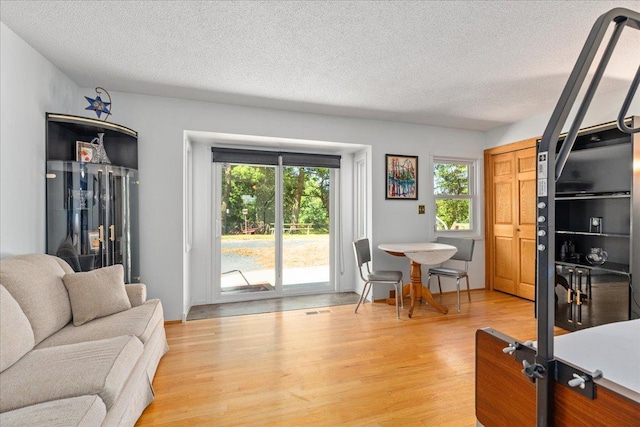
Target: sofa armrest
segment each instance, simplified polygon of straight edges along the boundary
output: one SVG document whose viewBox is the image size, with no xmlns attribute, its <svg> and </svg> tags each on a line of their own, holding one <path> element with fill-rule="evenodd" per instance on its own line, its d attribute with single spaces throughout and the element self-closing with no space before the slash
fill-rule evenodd
<svg viewBox="0 0 640 427">
<path fill-rule="evenodd" d="M 146 285 L 138 283 L 133 284 L 129 284 L 125 285 L 125 288 L 132 307 L 140 306 L 146 302 L 147 294 L 146 289 Z"/>
</svg>

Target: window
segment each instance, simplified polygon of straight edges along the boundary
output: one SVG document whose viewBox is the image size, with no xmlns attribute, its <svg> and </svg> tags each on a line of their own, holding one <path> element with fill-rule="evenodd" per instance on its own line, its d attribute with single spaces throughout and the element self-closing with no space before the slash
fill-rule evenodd
<svg viewBox="0 0 640 427">
<path fill-rule="evenodd" d="M 443 231 L 474 230 L 474 213 L 476 197 L 474 168 L 475 160 L 433 158 L 433 183 L 435 206 L 435 231 Z"/>
</svg>

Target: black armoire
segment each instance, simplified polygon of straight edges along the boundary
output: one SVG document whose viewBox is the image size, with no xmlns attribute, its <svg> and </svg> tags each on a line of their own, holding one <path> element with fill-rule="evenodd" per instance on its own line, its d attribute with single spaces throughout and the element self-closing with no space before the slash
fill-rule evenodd
<svg viewBox="0 0 640 427">
<path fill-rule="evenodd" d="M 137 132 L 123 126 L 99 120 L 68 115 L 48 113 L 46 120 L 47 253 L 65 259 L 75 271 L 87 271 L 115 264 L 122 264 L 125 272 L 125 283 L 140 282 L 139 264 L 138 170 Z M 110 163 L 95 163 L 98 157 L 100 137 Z"/>
<path fill-rule="evenodd" d="M 640 273 L 640 179 L 640 134 L 631 135 L 620 131 L 615 123 L 600 124 L 580 131 L 562 174 L 556 185 L 556 229 L 555 233 L 556 257 L 556 298 L 555 307 L 556 325 L 569 330 L 573 330 L 640 317 L 639 277 Z M 627 125 L 638 127 L 640 117 L 631 117 L 626 120 Z M 565 135 L 561 135 L 558 148 L 562 145 Z"/>
</svg>

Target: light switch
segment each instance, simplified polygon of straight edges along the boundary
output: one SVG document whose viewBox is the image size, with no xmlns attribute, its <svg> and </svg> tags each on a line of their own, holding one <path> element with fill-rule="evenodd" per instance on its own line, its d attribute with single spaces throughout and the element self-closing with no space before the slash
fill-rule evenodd
<svg viewBox="0 0 640 427">
<path fill-rule="evenodd" d="M 425 214 L 425 205 L 419 205 L 418 208 L 418 213 L 421 214 Z"/>
</svg>

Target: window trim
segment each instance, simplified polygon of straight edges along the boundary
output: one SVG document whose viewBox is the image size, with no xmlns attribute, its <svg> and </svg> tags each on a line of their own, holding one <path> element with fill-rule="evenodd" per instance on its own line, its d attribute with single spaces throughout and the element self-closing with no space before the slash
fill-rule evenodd
<svg viewBox="0 0 640 427">
<path fill-rule="evenodd" d="M 479 166 L 479 159 L 473 158 L 445 156 L 430 154 L 430 161 L 429 186 L 431 193 L 431 202 L 429 206 L 430 223 L 432 232 L 434 237 L 441 236 L 450 236 L 455 235 L 460 237 L 465 236 L 471 236 L 475 237 L 480 235 L 479 211 L 480 207 L 479 192 Z M 435 194 L 434 170 L 436 165 L 441 163 L 466 164 L 469 168 L 469 189 L 467 195 L 447 195 Z M 469 229 L 438 230 L 436 222 L 436 201 L 444 199 L 470 200 L 470 210 Z"/>
<path fill-rule="evenodd" d="M 367 152 L 361 151 L 354 156 L 353 178 L 354 198 L 354 224 L 353 228 L 354 236 L 354 240 L 359 240 L 368 236 L 369 223 L 368 212 L 370 212 L 368 200 L 369 186 L 367 159 Z"/>
</svg>

